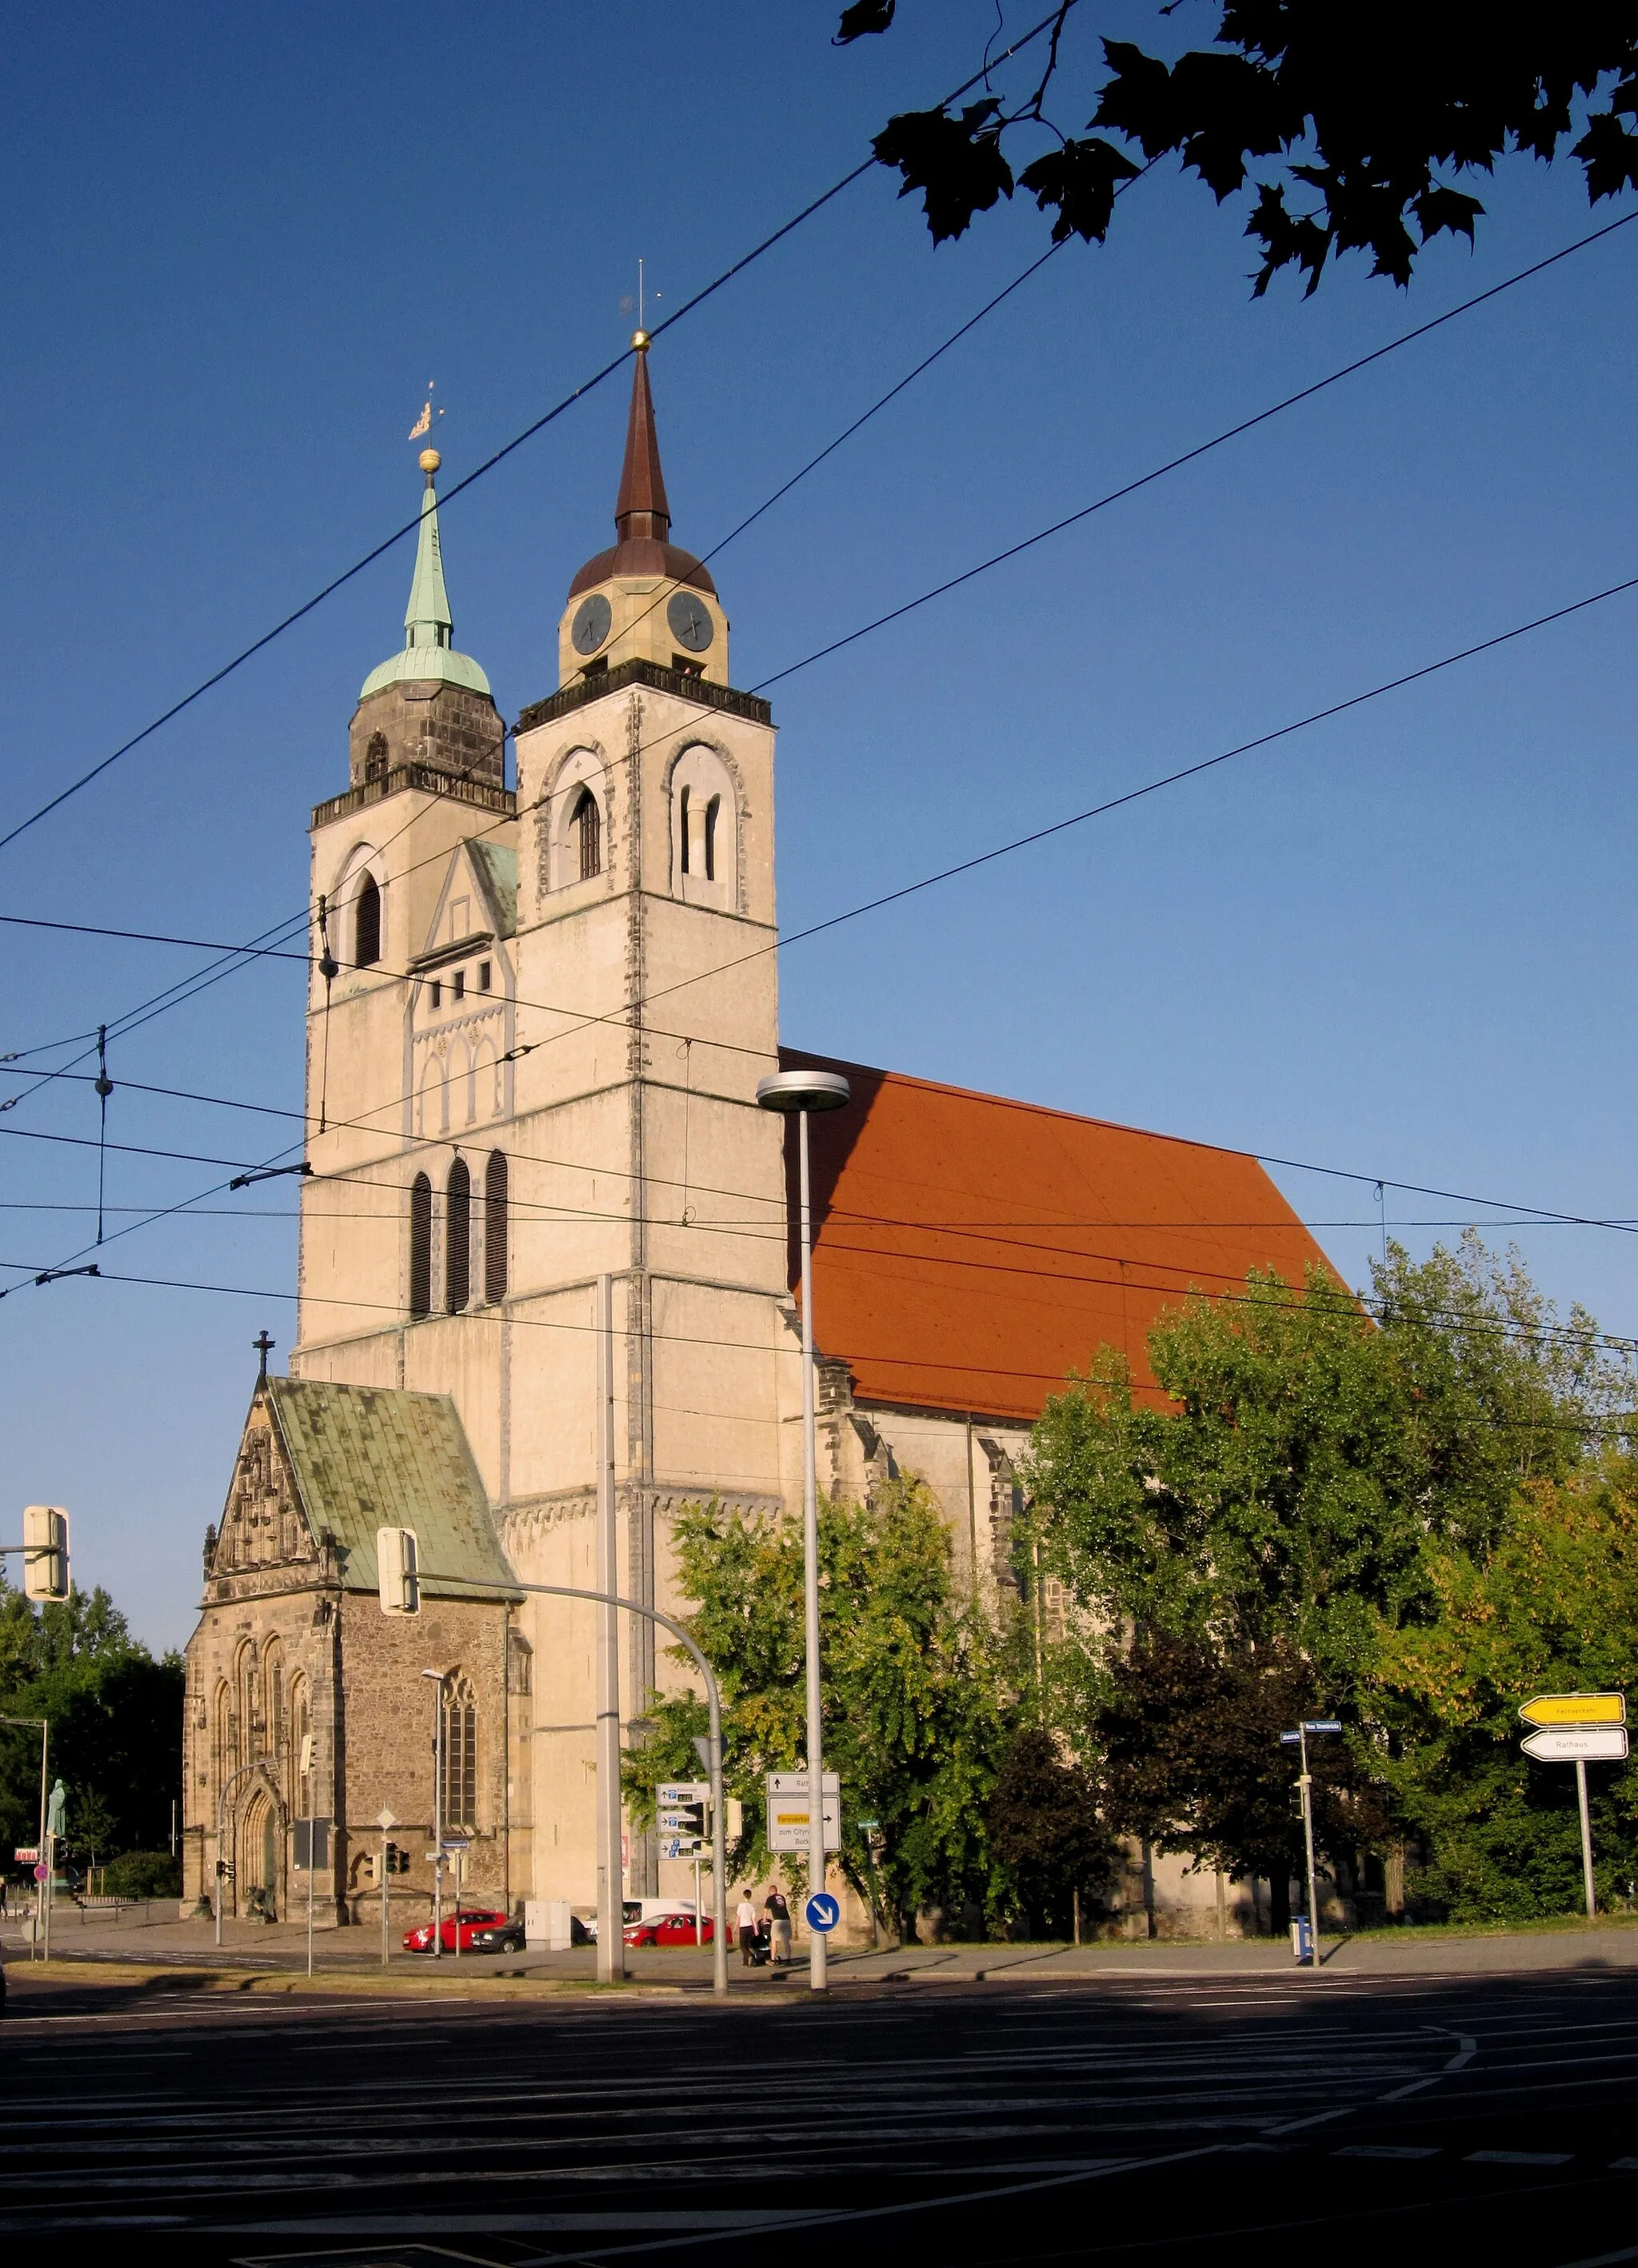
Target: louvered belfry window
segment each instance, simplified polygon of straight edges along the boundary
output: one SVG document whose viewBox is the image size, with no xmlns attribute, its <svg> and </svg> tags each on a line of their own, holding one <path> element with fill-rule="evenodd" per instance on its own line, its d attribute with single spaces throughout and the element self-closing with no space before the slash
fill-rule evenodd
<svg viewBox="0 0 1638 2268">
<path fill-rule="evenodd" d="M 373 875 L 366 873 L 360 886 L 356 903 L 354 963 L 360 968 L 373 966 L 380 961 L 381 950 L 381 899 L 380 888 Z"/>
<path fill-rule="evenodd" d="M 470 1290 L 471 1177 L 464 1161 L 457 1157 L 450 1170 L 446 1189 L 446 1308 L 451 1314 L 462 1312 L 468 1305 Z"/>
<path fill-rule="evenodd" d="M 601 870 L 601 813 L 595 798 L 588 789 L 583 789 L 574 813 L 574 822 L 579 836 L 580 880 L 597 878 Z"/>
<path fill-rule="evenodd" d="M 508 1285 L 508 1161 L 504 1152 L 495 1152 L 489 1158 L 485 1178 L 484 1295 L 487 1304 L 497 1305 L 505 1299 Z"/>
<path fill-rule="evenodd" d="M 416 1175 L 410 1191 L 410 1311 L 412 1318 L 424 1318 L 431 1311 L 431 1258 L 432 1192 L 429 1178 L 424 1174 Z"/>
</svg>

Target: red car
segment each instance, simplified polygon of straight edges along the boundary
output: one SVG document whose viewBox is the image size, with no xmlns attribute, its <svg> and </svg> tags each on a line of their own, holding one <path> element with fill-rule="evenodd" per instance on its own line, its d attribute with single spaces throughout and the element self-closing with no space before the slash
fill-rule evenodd
<svg viewBox="0 0 1638 2268">
<path fill-rule="evenodd" d="M 524 1922 L 497 1910 L 464 1908 L 443 1917 L 440 1940 L 442 1952 L 455 1952 L 457 1923 L 459 1926 L 459 1948 L 461 1952 L 524 1951 L 526 1944 Z M 405 1951 L 428 1953 L 432 1949 L 434 1933 L 432 1922 L 405 1933 L 402 1941 Z"/>
<path fill-rule="evenodd" d="M 628 1946 L 687 1947 L 712 1944 L 715 1926 L 711 1917 L 701 1917 L 699 1939 L 696 1939 L 696 1920 L 692 1911 L 679 1911 L 652 1916 L 628 1923 L 623 1933 L 624 1941 Z"/>
</svg>

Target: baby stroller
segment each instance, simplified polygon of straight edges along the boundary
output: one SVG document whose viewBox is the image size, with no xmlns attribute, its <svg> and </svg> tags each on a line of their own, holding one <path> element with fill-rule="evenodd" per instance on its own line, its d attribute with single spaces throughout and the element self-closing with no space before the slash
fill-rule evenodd
<svg viewBox="0 0 1638 2268">
<path fill-rule="evenodd" d="M 752 1938 L 749 1948 L 750 1962 L 753 1968 L 769 1965 L 771 1955 L 771 1932 L 769 1921 L 765 1918 L 759 1921 Z"/>
</svg>

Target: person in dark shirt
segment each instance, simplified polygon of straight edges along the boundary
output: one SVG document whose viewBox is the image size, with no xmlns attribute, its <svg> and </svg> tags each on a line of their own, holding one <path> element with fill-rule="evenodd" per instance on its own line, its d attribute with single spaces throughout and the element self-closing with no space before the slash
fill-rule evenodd
<svg viewBox="0 0 1638 2268">
<path fill-rule="evenodd" d="M 788 1904 L 778 1884 L 771 1886 L 764 1904 L 764 1909 L 770 1930 L 771 1961 L 773 1966 L 786 1966 L 790 1964 L 792 1946 L 792 1925 Z"/>
</svg>

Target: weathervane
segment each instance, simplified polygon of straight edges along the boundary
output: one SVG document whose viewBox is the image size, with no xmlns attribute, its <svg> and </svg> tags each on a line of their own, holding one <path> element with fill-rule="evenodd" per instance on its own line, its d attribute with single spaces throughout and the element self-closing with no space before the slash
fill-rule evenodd
<svg viewBox="0 0 1638 2268">
<path fill-rule="evenodd" d="M 409 432 L 408 438 L 412 442 L 428 435 L 432 430 L 435 416 L 440 418 L 446 413 L 440 405 L 435 410 L 432 397 L 434 390 L 434 381 L 429 379 L 425 401 L 417 421 Z"/>
<path fill-rule="evenodd" d="M 645 330 L 645 265 L 643 258 L 639 255 L 638 262 L 638 287 L 635 299 L 629 296 L 623 298 L 619 304 L 622 313 L 630 316 L 634 311 L 637 316 L 637 327 L 639 331 Z M 658 305 L 663 295 L 657 291 L 654 296 Z"/>
</svg>

